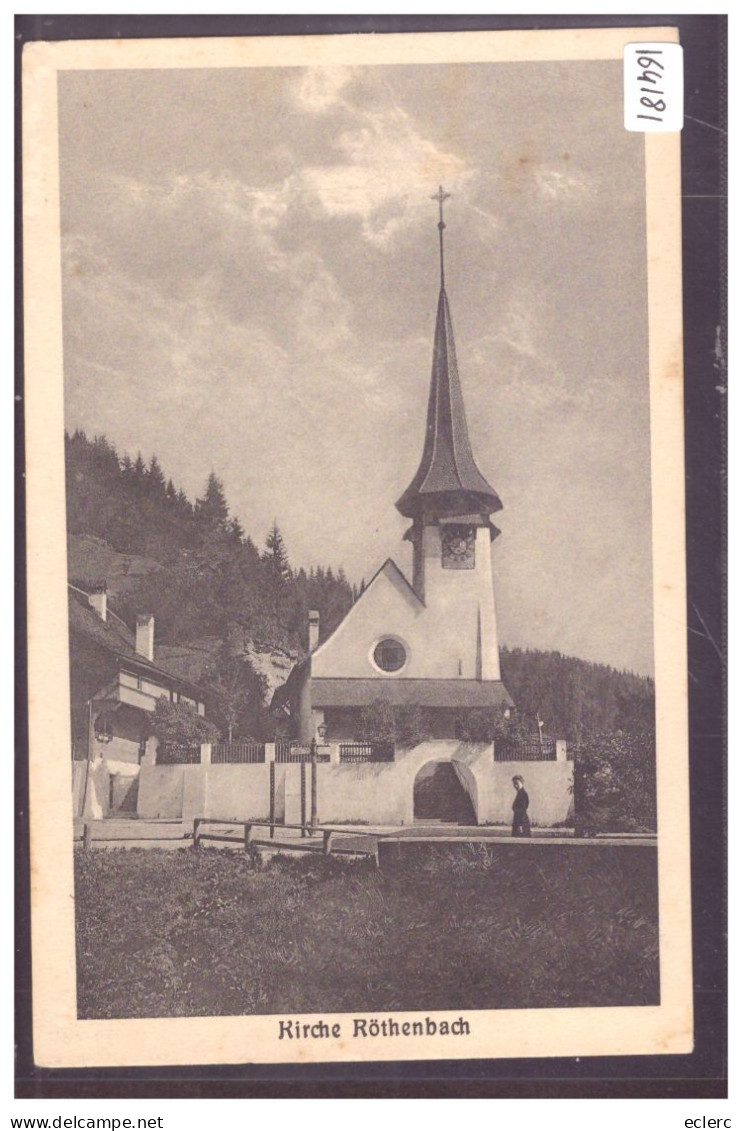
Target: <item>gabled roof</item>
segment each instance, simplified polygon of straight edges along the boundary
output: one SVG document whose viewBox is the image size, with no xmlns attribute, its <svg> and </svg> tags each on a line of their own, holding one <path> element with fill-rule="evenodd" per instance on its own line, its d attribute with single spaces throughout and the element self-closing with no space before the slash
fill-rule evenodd
<svg viewBox="0 0 742 1131">
<path fill-rule="evenodd" d="M 424 605 L 424 601 L 411 584 L 406 576 L 393 559 L 389 556 L 372 577 L 366 586 L 363 592 L 358 599 L 359 601 L 367 593 L 378 577 L 384 573 L 391 574 L 400 580 L 413 597 L 419 604 Z"/>
<path fill-rule="evenodd" d="M 270 706 L 271 710 L 278 709 L 289 700 L 296 684 L 311 674 L 312 657 L 321 649 L 325 647 L 341 629 L 381 576 L 385 575 L 400 583 L 404 591 L 410 599 L 424 608 L 424 602 L 412 586 L 403 572 L 391 558 L 387 558 L 374 574 L 340 623 L 326 639 L 311 653 L 294 665 L 285 683 L 277 687 L 272 697 Z"/>
<path fill-rule="evenodd" d="M 403 591 L 417 604 L 424 606 L 425 603 L 413 587 L 403 572 L 391 558 L 387 558 L 375 573 L 341 621 L 324 641 L 311 653 L 309 658 L 327 646 L 332 639 L 343 627 L 354 612 L 358 605 L 369 593 L 379 578 L 384 575 L 396 582 L 401 582 Z"/>
<path fill-rule="evenodd" d="M 435 331 L 432 369 L 424 447 L 420 465 L 411 483 L 395 505 L 405 517 L 416 518 L 425 507 L 436 515 L 465 513 L 470 511 L 486 515 L 503 508 L 497 494 L 477 468 L 471 448 L 457 364 L 453 330 L 446 290 L 442 281 L 439 297 Z"/>
<path fill-rule="evenodd" d="M 134 632 L 109 608 L 105 622 L 90 605 L 87 593 L 71 585 L 68 588 L 69 626 L 71 632 L 78 632 L 106 649 L 119 655 L 134 654 Z"/>
<path fill-rule="evenodd" d="M 203 696 L 203 690 L 193 680 L 186 678 L 169 665 L 167 657 L 160 662 L 159 648 L 154 649 L 157 662 L 152 662 L 135 650 L 135 634 L 122 619 L 111 610 L 109 601 L 105 622 L 90 605 L 87 593 L 70 584 L 68 591 L 69 624 L 70 634 L 82 635 L 107 651 L 123 663 L 150 671 L 154 677 L 158 676 L 187 687 Z"/>
</svg>

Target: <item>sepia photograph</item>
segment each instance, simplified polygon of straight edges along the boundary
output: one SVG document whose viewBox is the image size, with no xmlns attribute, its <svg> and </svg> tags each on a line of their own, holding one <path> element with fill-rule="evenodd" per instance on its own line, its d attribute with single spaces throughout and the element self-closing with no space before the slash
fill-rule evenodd
<svg viewBox="0 0 742 1131">
<path fill-rule="evenodd" d="M 43 341 L 29 351 L 29 641 L 31 701 L 46 704 L 30 734 L 34 946 L 54 951 L 35 1000 L 35 1025 L 50 1065 L 406 1058 L 689 1051 L 691 1045 L 682 422 L 677 137 L 624 128 L 624 44 L 673 40 L 673 29 L 582 31 L 331 37 L 319 47 L 307 39 L 32 44 L 26 58 L 27 310 Z M 183 1041 L 158 1053 L 162 1021 Z M 66 898 L 55 939 L 38 940 Z"/>
</svg>

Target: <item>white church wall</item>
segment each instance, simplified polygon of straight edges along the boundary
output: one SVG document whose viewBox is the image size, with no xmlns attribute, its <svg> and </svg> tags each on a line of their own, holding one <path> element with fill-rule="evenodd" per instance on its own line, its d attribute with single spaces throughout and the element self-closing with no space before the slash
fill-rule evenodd
<svg viewBox="0 0 742 1131">
<path fill-rule="evenodd" d="M 311 669 L 312 678 L 445 679 L 499 679 L 499 662 L 495 635 L 494 604 L 489 566 L 490 560 L 489 533 L 484 527 L 478 533 L 486 560 L 481 571 L 442 570 L 440 566 L 440 542 L 436 528 L 429 528 L 437 543 L 437 563 L 433 580 L 430 566 L 426 583 L 426 605 L 420 602 L 393 565 L 388 563 L 353 607 L 333 635 L 312 654 Z M 405 647 L 408 659 L 399 671 L 392 673 L 379 671 L 372 658 L 375 645 L 386 636 L 398 639 Z M 482 664 L 478 664 L 478 634 L 482 642 Z"/>
<path fill-rule="evenodd" d="M 411 800 L 407 798 L 404 777 L 400 772 L 399 764 L 371 763 L 358 764 L 324 765 L 318 767 L 318 817 L 321 822 L 334 823 L 362 821 L 368 824 L 397 825 L 409 823 L 410 819 Z"/>
<path fill-rule="evenodd" d="M 443 569 L 441 562 L 441 536 L 439 526 L 425 526 L 423 537 L 423 549 L 425 580 L 426 627 L 429 644 L 446 659 L 447 678 L 461 677 L 469 679 L 500 680 L 500 668 L 496 632 L 490 534 L 487 527 L 476 528 L 475 567 L 471 569 Z"/>
<path fill-rule="evenodd" d="M 349 612 L 339 627 L 312 655 L 312 677 L 370 678 L 395 678 L 402 675 L 410 678 L 424 676 L 425 654 L 425 634 L 421 627 L 425 608 L 393 565 L 387 563 Z M 408 660 L 400 673 L 381 673 L 370 658 L 374 647 L 381 638 L 389 635 L 399 637 L 408 649 Z"/>
</svg>

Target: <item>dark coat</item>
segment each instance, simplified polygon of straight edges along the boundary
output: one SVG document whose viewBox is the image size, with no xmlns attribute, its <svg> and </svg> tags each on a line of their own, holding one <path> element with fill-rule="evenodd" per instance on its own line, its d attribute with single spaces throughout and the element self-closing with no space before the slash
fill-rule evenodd
<svg viewBox="0 0 742 1131">
<path fill-rule="evenodd" d="M 513 812 L 515 817 L 521 817 L 525 815 L 529 805 L 529 797 L 525 788 L 522 788 L 517 791 L 514 799 L 512 805 Z"/>
<path fill-rule="evenodd" d="M 529 799 L 528 794 L 523 787 L 517 791 L 512 805 L 513 813 L 513 818 L 512 835 L 515 837 L 531 837 L 531 827 L 527 811 L 529 803 Z"/>
</svg>

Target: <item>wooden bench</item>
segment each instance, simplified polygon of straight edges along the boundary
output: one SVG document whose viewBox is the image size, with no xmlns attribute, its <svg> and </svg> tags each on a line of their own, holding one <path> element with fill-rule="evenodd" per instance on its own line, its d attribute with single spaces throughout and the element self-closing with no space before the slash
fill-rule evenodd
<svg viewBox="0 0 742 1131">
<path fill-rule="evenodd" d="M 220 833 L 199 832 L 199 827 L 204 824 L 237 826 L 243 828 L 243 841 L 246 851 L 250 841 L 250 834 L 253 827 L 267 827 L 270 831 L 270 838 L 273 839 L 275 828 L 296 830 L 304 833 L 311 833 L 311 827 L 308 823 L 302 824 L 291 824 L 259 819 L 244 821 L 234 819 L 197 817 L 193 822 L 193 840 L 194 848 L 198 848 L 200 840 L 206 839 L 233 843 L 237 843 L 234 837 Z"/>
<path fill-rule="evenodd" d="M 200 826 L 205 824 L 238 826 L 243 829 L 242 843 L 246 852 L 251 841 L 252 828 L 269 828 L 270 834 L 268 845 L 275 844 L 274 835 L 275 828 L 299 831 L 304 835 L 313 831 L 320 832 L 322 836 L 322 855 L 327 856 L 333 855 L 333 845 L 336 838 L 349 838 L 365 842 L 361 849 L 343 847 L 341 839 L 335 844 L 334 852 L 344 854 L 361 854 L 373 856 L 377 868 L 379 864 L 378 845 L 378 836 L 367 834 L 353 830 L 318 828 L 314 831 L 310 824 L 274 822 L 262 819 L 244 821 L 233 819 L 197 817 L 193 822 L 193 848 L 198 848 L 201 840 L 210 840 L 234 844 L 241 843 L 233 836 L 217 832 L 200 832 Z M 307 846 L 284 843 L 280 845 L 281 849 L 307 851 Z"/>
</svg>

